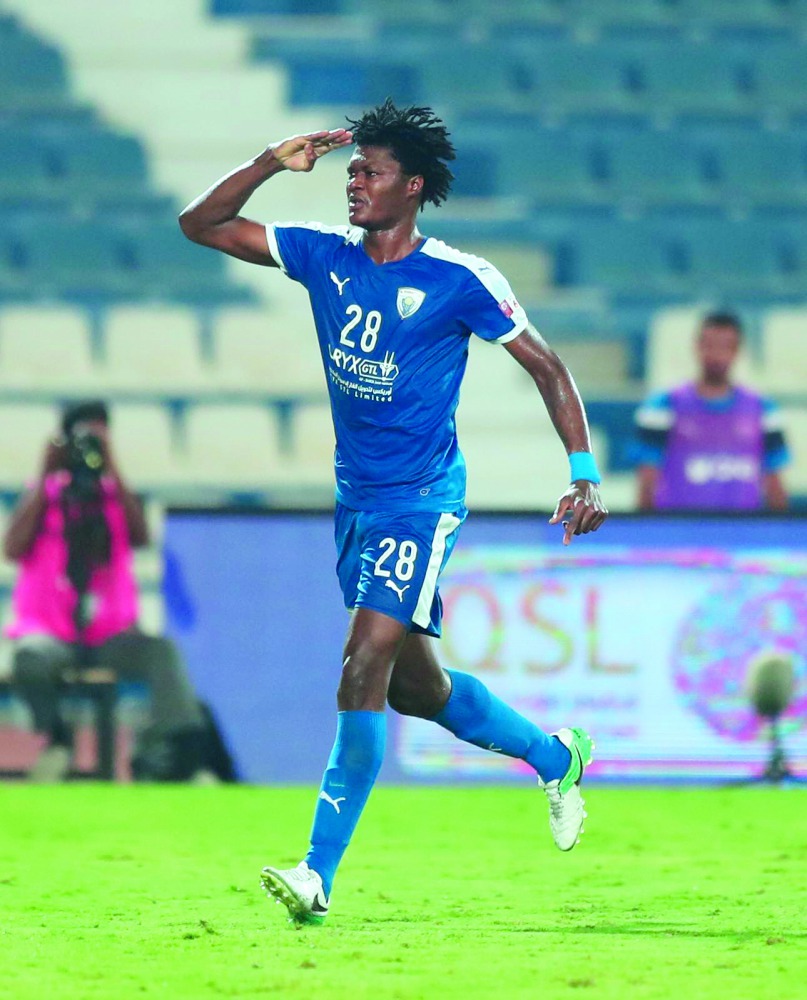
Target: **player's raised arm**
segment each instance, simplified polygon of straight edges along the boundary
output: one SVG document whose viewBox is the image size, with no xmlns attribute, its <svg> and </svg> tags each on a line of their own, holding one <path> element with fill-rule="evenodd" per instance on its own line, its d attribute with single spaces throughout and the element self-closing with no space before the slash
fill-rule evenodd
<svg viewBox="0 0 807 1000">
<path fill-rule="evenodd" d="M 239 214 L 247 200 L 262 183 L 281 171 L 310 172 L 319 158 L 329 152 L 351 143 L 353 134 L 343 128 L 295 136 L 271 145 L 252 160 L 233 170 L 187 206 L 179 215 L 179 224 L 184 234 L 194 242 L 217 249 L 248 262 L 269 266 L 279 266 L 270 254 L 264 226 Z"/>
<path fill-rule="evenodd" d="M 550 523 L 562 522 L 565 529 L 563 542 L 568 545 L 573 536 L 597 530 L 607 517 L 608 512 L 600 496 L 598 485 L 599 475 L 592 455 L 588 424 L 583 404 L 571 374 L 557 355 L 532 326 L 528 325 L 524 332 L 504 345 L 509 352 L 532 377 L 543 398 L 552 421 L 570 458 L 572 483 L 560 498 Z"/>
</svg>

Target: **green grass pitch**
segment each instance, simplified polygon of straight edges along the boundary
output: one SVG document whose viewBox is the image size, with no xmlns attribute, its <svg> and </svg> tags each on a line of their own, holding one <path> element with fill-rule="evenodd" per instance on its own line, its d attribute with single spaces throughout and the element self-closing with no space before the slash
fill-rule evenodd
<svg viewBox="0 0 807 1000">
<path fill-rule="evenodd" d="M 262 864 L 295 864 L 305 846 L 315 794 L 312 789 L 78 785 L 54 787 L 0 786 L 0 947 L 2 951 L 2 996 L 8 1000 L 261 997 L 351 1000 L 518 998 L 793 1000 L 807 996 L 807 799 L 802 791 L 770 788 L 674 790 L 588 788 L 588 825 L 581 845 L 565 856 L 551 844 L 543 798 L 535 788 L 376 789 L 339 875 L 326 925 L 294 930 L 257 886 Z"/>
</svg>

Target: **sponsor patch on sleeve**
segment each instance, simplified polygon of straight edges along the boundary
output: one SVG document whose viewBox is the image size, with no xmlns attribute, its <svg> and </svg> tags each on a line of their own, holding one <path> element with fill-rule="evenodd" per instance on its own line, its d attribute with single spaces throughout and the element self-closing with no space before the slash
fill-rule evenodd
<svg viewBox="0 0 807 1000">
<path fill-rule="evenodd" d="M 512 318 L 515 311 L 520 308 L 518 303 L 515 297 L 511 296 L 498 303 L 499 310 L 509 319 Z"/>
</svg>

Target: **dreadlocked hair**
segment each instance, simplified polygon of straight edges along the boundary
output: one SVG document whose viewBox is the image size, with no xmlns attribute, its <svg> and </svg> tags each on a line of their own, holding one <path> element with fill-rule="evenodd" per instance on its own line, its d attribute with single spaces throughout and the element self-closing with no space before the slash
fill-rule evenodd
<svg viewBox="0 0 807 1000">
<path fill-rule="evenodd" d="M 411 176 L 421 175 L 424 181 L 421 197 L 421 211 L 427 201 L 438 206 L 447 198 L 454 175 L 443 161 L 455 160 L 455 149 L 449 138 L 449 133 L 444 124 L 429 107 L 397 108 L 389 96 L 383 104 L 367 112 L 357 120 L 347 119 L 357 145 L 387 147 L 399 163 L 404 174 Z"/>
</svg>

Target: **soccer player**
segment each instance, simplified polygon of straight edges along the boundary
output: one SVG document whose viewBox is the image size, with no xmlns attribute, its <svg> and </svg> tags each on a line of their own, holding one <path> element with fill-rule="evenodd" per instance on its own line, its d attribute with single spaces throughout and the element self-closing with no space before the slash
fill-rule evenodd
<svg viewBox="0 0 807 1000">
<path fill-rule="evenodd" d="M 580 728 L 565 728 L 550 736 L 498 699 L 474 676 L 440 667 L 428 637 L 440 635 L 441 604 L 437 584 L 465 517 L 465 465 L 457 444 L 454 416 L 471 333 L 502 345 L 533 377 L 570 458 L 570 485 L 560 499 L 550 523 L 564 523 L 563 542 L 598 528 L 606 517 L 583 407 L 570 373 L 531 325 L 504 278 L 489 263 L 419 234 L 416 213 L 427 201 L 439 205 L 448 195 L 452 175 L 446 163 L 455 156 L 445 125 L 427 108 L 397 109 L 389 99 L 345 128 L 309 133 L 277 142 L 218 182 L 181 212 L 180 225 L 188 238 L 250 262 L 278 268 L 308 289 L 327 378 L 335 431 L 337 573 L 351 617 L 343 657 L 336 738 L 319 793 L 308 855 L 295 869 L 264 868 L 261 881 L 269 894 L 285 904 L 293 921 L 320 922 L 327 913 L 333 878 L 379 771 L 385 749 L 387 704 L 400 713 L 429 719 L 470 743 L 529 762 L 549 800 L 550 826 L 558 848 L 569 851 L 576 843 L 585 817 L 579 785 L 592 751 L 592 739 Z M 310 172 L 320 157 L 353 142 L 357 145 L 347 166 L 348 226 L 329 227 L 314 223 L 257 224 L 239 214 L 255 188 L 281 171 Z"/>
<path fill-rule="evenodd" d="M 734 384 L 730 376 L 744 337 L 740 320 L 731 313 L 722 312 L 705 315 L 698 332 L 696 346 L 699 372 L 697 380 L 652 396 L 637 410 L 639 509 L 784 510 L 787 505 L 787 495 L 780 473 L 789 460 L 780 413 L 775 404 L 750 389 Z"/>
</svg>

